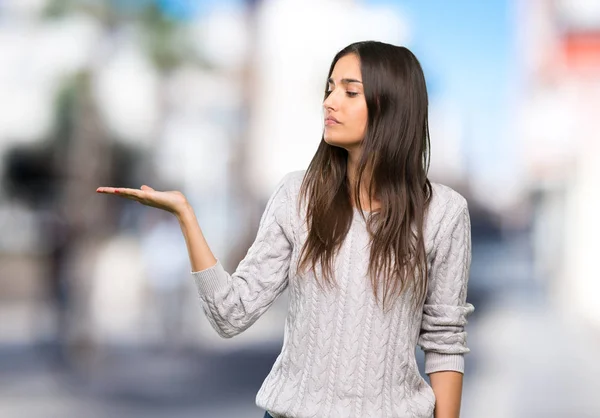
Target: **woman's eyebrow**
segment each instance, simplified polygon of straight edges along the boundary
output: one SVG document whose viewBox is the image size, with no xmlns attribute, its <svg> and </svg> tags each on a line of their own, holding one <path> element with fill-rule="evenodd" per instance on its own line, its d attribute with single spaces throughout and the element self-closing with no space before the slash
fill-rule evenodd
<svg viewBox="0 0 600 418">
<path fill-rule="evenodd" d="M 363 82 L 357 79 L 347 78 L 343 78 L 341 81 L 342 84 L 355 83 L 363 84 L 361 83 Z M 329 78 L 328 81 L 328 83 L 333 84 L 335 84 L 333 78 Z"/>
</svg>

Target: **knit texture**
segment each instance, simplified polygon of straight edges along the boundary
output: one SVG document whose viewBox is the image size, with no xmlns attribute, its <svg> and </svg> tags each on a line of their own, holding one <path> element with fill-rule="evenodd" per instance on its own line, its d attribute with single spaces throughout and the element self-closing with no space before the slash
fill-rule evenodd
<svg viewBox="0 0 600 418">
<path fill-rule="evenodd" d="M 432 418 L 436 398 L 432 389 L 420 375 L 415 358 L 417 344 L 425 351 L 425 373 L 449 370 L 464 373 L 464 355 L 467 351 L 465 326 L 474 306 L 465 302 L 471 259 L 470 219 L 466 200 L 459 193 L 439 183 L 432 183 L 433 196 L 425 221 L 424 235 L 429 269 L 427 297 L 418 311 L 411 309 L 406 295 L 387 313 L 383 312 L 374 297 L 368 275 L 369 237 L 365 221 L 355 207 L 351 227 L 335 261 L 335 288 L 319 287 L 312 274 L 296 271 L 300 251 L 308 233 L 305 220 L 305 206 L 298 214 L 297 199 L 305 170 L 286 173 L 271 196 L 261 219 L 256 239 L 233 274 L 226 272 L 218 259 L 215 266 L 199 272 L 192 272 L 207 319 L 220 336 L 230 338 L 241 333 L 257 321 L 288 286 L 290 301 L 286 319 L 282 350 L 256 396 L 256 405 L 275 417 L 316 418 L 387 417 Z"/>
</svg>

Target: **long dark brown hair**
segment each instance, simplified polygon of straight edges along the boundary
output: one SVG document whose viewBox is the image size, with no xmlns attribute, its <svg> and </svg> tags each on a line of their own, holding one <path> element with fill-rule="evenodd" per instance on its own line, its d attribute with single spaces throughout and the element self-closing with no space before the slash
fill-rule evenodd
<svg viewBox="0 0 600 418">
<path fill-rule="evenodd" d="M 391 297 L 398 296 L 407 289 L 411 289 L 411 299 L 415 307 L 424 300 L 427 289 L 427 260 L 423 234 L 424 220 L 432 192 L 431 184 L 427 177 L 430 155 L 428 119 L 428 100 L 425 79 L 420 63 L 410 49 L 374 41 L 352 43 L 337 53 L 330 65 L 328 80 L 338 60 L 349 54 L 355 54 L 360 61 L 368 118 L 365 136 L 361 145 L 362 151 L 356 174 L 355 191 L 351 193 L 347 173 L 348 152 L 343 148 L 330 145 L 323 138 L 306 172 L 301 186 L 299 203 L 306 201 L 308 236 L 300 254 L 299 270 L 303 270 L 310 264 L 313 271 L 320 263 L 325 283 L 332 285 L 334 257 L 349 230 L 353 216 L 352 195 L 356 207 L 361 208 L 360 202 L 362 177 L 368 167 L 368 197 L 375 197 L 381 204 L 380 210 L 370 214 L 368 220 L 359 212 L 367 222 L 371 240 L 369 274 L 375 298 L 378 302 L 378 286 L 383 286 L 383 310 Z M 328 93 L 325 85 L 325 99 Z"/>
</svg>

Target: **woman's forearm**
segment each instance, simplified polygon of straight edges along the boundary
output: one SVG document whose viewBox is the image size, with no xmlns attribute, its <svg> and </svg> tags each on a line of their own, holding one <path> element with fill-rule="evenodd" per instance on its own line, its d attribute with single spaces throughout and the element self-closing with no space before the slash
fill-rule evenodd
<svg viewBox="0 0 600 418">
<path fill-rule="evenodd" d="M 436 398 L 435 413 L 434 418 L 459 418 L 460 412 L 462 391 L 463 373 L 452 371 L 441 371 L 429 374 L 431 385 Z"/>
<path fill-rule="evenodd" d="M 204 237 L 192 207 L 186 204 L 185 208 L 175 213 L 181 227 L 182 232 L 184 236 L 189 256 L 192 272 L 200 271 L 214 266 L 217 262 Z"/>
</svg>

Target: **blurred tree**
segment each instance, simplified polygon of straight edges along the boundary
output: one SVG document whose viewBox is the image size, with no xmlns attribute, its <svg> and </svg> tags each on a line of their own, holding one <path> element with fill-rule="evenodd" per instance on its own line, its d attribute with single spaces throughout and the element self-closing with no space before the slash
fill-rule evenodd
<svg viewBox="0 0 600 418">
<path fill-rule="evenodd" d="M 34 207 L 41 205 L 50 200 L 56 193 L 56 188 L 57 184 L 56 173 L 52 161 L 52 149 L 47 146 L 32 145 L 24 146 L 20 145 L 7 150 L 4 156 L 6 162 L 5 166 L 5 171 L 2 175 L 3 187 L 6 191 L 8 197 Z"/>
<path fill-rule="evenodd" d="M 55 111 L 55 129 L 40 143 L 32 145 L 18 145 L 8 150 L 5 155 L 5 171 L 1 178 L 8 198 L 22 202 L 38 215 L 43 246 L 46 250 L 48 271 L 47 282 L 48 295 L 58 319 L 56 333 L 52 342 L 63 361 L 71 358 L 65 350 L 72 336 L 72 325 L 76 325 L 78 329 L 86 329 L 86 303 L 89 284 L 83 277 L 78 277 L 74 267 L 79 264 L 78 258 L 84 255 L 80 250 L 114 231 L 118 217 L 112 215 L 118 206 L 127 204 L 119 200 L 98 198 L 94 191 L 99 184 L 131 184 L 140 152 L 110 140 L 101 122 L 90 92 L 91 73 L 83 72 L 67 79 L 56 100 Z M 89 346 L 88 335 L 75 335 L 75 346 Z"/>
<path fill-rule="evenodd" d="M 98 112 L 90 87 L 97 75 L 95 66 L 67 79 L 56 101 L 55 130 L 41 144 L 34 146 L 20 146 L 8 151 L 4 185 L 10 196 L 48 214 L 42 227 L 46 242 L 50 244 L 49 253 L 51 294 L 61 315 L 59 339 L 71 333 L 66 318 L 68 312 L 80 334 L 75 336 L 75 347 L 89 347 L 93 333 L 88 316 L 89 291 L 92 285 L 87 277 L 79 277 L 73 266 L 84 264 L 82 248 L 90 248 L 122 226 L 134 228 L 141 217 L 135 217 L 129 222 L 117 226 L 123 206 L 137 204 L 128 200 L 99 198 L 93 194 L 97 186 L 107 184 L 139 187 L 141 179 L 151 185 L 159 182 L 151 177 L 156 171 L 147 166 L 149 160 L 140 149 L 123 145 L 122 141 L 110 137 Z M 166 118 L 169 113 L 167 97 L 167 80 L 176 69 L 188 62 L 209 71 L 214 70 L 208 60 L 190 44 L 191 38 L 187 37 L 185 22 L 216 5 L 215 1 L 184 2 L 156 0 L 49 0 L 42 14 L 43 19 L 60 19 L 74 12 L 89 14 L 102 25 L 105 32 L 104 41 L 123 27 L 134 28 L 139 36 L 136 40 L 154 65 L 163 80 L 159 82 L 160 117 Z M 241 202 L 246 201 L 244 167 L 246 149 L 242 146 L 232 146 L 236 153 L 231 166 L 235 193 Z M 252 86 L 250 56 L 247 67 L 243 72 L 246 98 Z M 159 141 L 164 121 L 159 121 L 153 140 Z M 101 52 L 108 60 L 113 51 L 109 48 L 100 48 Z M 237 142 L 241 145 L 245 142 L 242 134 Z M 253 20 L 253 6 L 247 17 Z"/>
<path fill-rule="evenodd" d="M 189 58 L 194 56 L 193 50 L 185 38 L 180 25 L 177 21 L 168 18 L 156 4 L 150 4 L 142 10 L 139 16 L 142 32 L 142 45 L 145 51 L 155 65 L 163 74 L 167 74 L 172 70 L 176 68 Z"/>
</svg>

